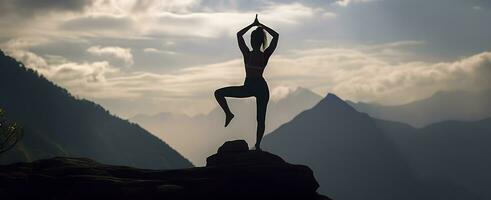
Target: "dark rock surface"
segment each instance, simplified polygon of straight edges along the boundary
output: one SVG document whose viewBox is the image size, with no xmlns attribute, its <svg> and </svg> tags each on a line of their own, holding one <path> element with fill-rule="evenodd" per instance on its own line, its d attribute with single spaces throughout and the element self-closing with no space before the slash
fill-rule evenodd
<svg viewBox="0 0 491 200">
<path fill-rule="evenodd" d="M 4 166 L 0 166 L 0 193 L 3 199 L 98 199 L 102 198 L 119 199 L 257 199 L 330 199 L 316 193 L 318 185 L 310 168 L 300 165 L 293 165 L 285 162 L 279 157 L 266 152 L 256 151 L 248 151 L 246 142 L 234 141 L 223 144 L 218 153 L 208 158 L 208 165 L 204 167 L 174 170 L 158 170 L 140 169 L 122 166 L 104 165 L 86 158 L 75 158 L 59 157 L 27 163 L 18 163 Z"/>
<path fill-rule="evenodd" d="M 219 148 L 217 153 L 207 158 L 207 162 L 206 166 L 215 166 L 238 165 L 236 164 L 245 165 L 255 165 L 259 164 L 264 165 L 285 165 L 286 163 L 283 159 L 276 155 L 263 151 L 248 150 L 248 144 L 243 140 L 236 140 L 234 141 L 229 141 L 225 143 Z M 314 184 L 318 187 L 317 183 Z M 308 171 L 312 171 L 309 168 Z"/>
</svg>

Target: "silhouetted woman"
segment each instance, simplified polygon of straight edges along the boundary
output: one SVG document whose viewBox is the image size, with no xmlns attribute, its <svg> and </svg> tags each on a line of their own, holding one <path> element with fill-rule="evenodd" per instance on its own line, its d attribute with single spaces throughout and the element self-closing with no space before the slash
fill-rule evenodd
<svg viewBox="0 0 491 200">
<path fill-rule="evenodd" d="M 257 135 L 255 147 L 256 150 L 260 150 L 260 145 L 265 129 L 265 122 L 267 106 L 269 99 L 269 90 L 266 82 L 262 75 L 270 57 L 273 53 L 278 43 L 279 34 L 270 28 L 264 25 L 259 22 L 256 15 L 254 22 L 248 26 L 240 30 L 237 34 L 238 44 L 243 56 L 245 65 L 246 77 L 243 86 L 234 86 L 221 88 L 215 91 L 215 96 L 219 104 L 226 114 L 225 127 L 227 127 L 230 122 L 234 117 L 234 115 L 229 108 L 225 97 L 243 98 L 252 96 L 256 97 L 257 111 Z M 243 36 L 248 30 L 256 25 L 257 27 L 251 34 L 251 45 L 253 50 L 251 52 L 245 43 Z M 267 39 L 265 31 L 269 33 L 272 37 L 272 40 L 269 46 L 267 46 Z M 260 50 L 262 46 L 263 51 Z"/>
</svg>

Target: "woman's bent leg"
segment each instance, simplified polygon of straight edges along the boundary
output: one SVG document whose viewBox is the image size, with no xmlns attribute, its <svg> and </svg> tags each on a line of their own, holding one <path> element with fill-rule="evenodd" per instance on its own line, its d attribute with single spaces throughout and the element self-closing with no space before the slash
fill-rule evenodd
<svg viewBox="0 0 491 200">
<path fill-rule="evenodd" d="M 225 97 L 235 97 L 239 98 L 243 97 L 247 97 L 251 96 L 244 88 L 243 86 L 233 86 L 229 87 L 226 87 L 216 90 L 214 94 L 216 99 L 218 103 L 225 113 L 226 114 L 225 127 L 227 127 L 230 122 L 233 118 L 234 116 L 232 112 L 231 112 L 226 100 Z"/>
</svg>

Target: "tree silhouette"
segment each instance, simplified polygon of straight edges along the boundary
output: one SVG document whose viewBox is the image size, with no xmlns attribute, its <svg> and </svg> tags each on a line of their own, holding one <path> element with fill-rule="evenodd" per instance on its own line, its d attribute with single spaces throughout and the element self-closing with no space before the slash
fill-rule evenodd
<svg viewBox="0 0 491 200">
<path fill-rule="evenodd" d="M 11 149 L 19 142 L 23 135 L 23 133 L 22 129 L 17 123 L 7 120 L 4 116 L 4 111 L 1 107 L 0 110 L 0 154 L 5 152 Z"/>
</svg>

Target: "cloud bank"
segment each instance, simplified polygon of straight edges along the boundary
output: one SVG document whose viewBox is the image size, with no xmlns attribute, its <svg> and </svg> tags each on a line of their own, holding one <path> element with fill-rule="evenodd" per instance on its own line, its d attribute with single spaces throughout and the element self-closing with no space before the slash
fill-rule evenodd
<svg viewBox="0 0 491 200">
<path fill-rule="evenodd" d="M 131 52 L 131 49 L 127 48 L 115 47 L 111 46 L 105 47 L 95 46 L 89 47 L 86 51 L 94 55 L 101 56 L 111 56 L 122 60 L 126 64 L 130 66 L 133 65 L 134 61 L 133 60 L 133 56 Z"/>
<path fill-rule="evenodd" d="M 356 101 L 378 102 L 384 104 L 400 104 L 427 97 L 438 91 L 445 90 L 477 90 L 491 88 L 491 52 L 484 52 L 449 62 L 424 62 L 420 61 L 394 62 L 390 55 L 398 55 L 403 52 L 400 47 L 415 45 L 419 43 L 410 41 L 369 46 L 361 46 L 346 48 L 318 48 L 294 50 L 287 54 L 277 55 L 271 59 L 265 75 L 274 94 L 280 98 L 297 87 L 309 88 L 320 94 L 331 92 L 335 93 L 344 98 Z M 198 105 L 214 105 L 212 94 L 215 89 L 228 85 L 241 85 L 243 80 L 244 72 L 241 58 L 213 64 L 187 67 L 167 73 L 154 73 L 139 71 L 131 73 L 124 73 L 106 62 L 78 63 L 67 61 L 57 64 L 51 64 L 41 57 L 29 52 L 18 53 L 13 50 L 12 55 L 39 71 L 48 78 L 66 87 L 75 94 L 92 99 L 128 99 L 128 101 L 147 100 L 161 105 L 176 104 L 175 108 L 192 107 L 186 104 L 191 100 Z M 105 53 L 118 56 L 122 49 L 94 47 L 94 52 Z"/>
<path fill-rule="evenodd" d="M 465 1 L 455 0 L 415 1 L 397 0 L 386 1 L 380 0 L 308 0 L 304 1 L 284 0 L 219 1 L 211 0 L 172 0 L 166 1 L 144 0 L 49 0 L 45 1 L 23 0 L 6 0 L 0 2 L 0 47 L 8 53 L 62 86 L 76 95 L 99 102 L 118 114 L 125 116 L 163 111 L 198 113 L 210 110 L 215 104 L 212 95 L 213 90 L 219 87 L 242 84 L 244 73 L 242 60 L 236 45 L 235 32 L 252 21 L 255 14 L 259 13 L 260 20 L 279 31 L 282 36 L 277 51 L 270 62 L 266 74 L 274 99 L 282 98 L 297 87 L 309 88 L 322 95 L 328 92 L 333 92 L 345 98 L 357 101 L 372 101 L 385 104 L 399 104 L 426 97 L 437 91 L 458 89 L 473 90 L 489 87 L 489 60 L 491 28 L 487 24 L 491 19 L 489 2 L 480 0 Z"/>
</svg>

